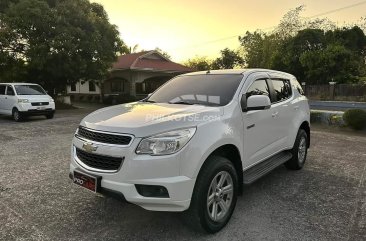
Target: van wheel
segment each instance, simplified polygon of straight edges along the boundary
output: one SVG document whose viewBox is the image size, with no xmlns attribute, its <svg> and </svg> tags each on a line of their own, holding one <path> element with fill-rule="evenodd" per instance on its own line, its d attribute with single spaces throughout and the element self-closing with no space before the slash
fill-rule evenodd
<svg viewBox="0 0 366 241">
<path fill-rule="evenodd" d="M 294 170 L 298 170 L 302 169 L 305 163 L 307 155 L 307 151 L 308 147 L 307 145 L 308 141 L 308 137 L 305 131 L 306 130 L 300 129 L 298 132 L 294 145 L 293 150 L 292 148 L 291 152 L 293 156 L 292 159 L 291 159 L 285 163 L 285 166 L 289 169 Z"/>
<path fill-rule="evenodd" d="M 14 120 L 15 121 L 17 122 L 22 121 L 23 117 L 22 114 L 17 110 L 19 109 L 14 108 L 12 114 L 12 116 Z"/>
<path fill-rule="evenodd" d="M 54 115 L 54 113 L 50 113 L 52 114 L 47 114 L 46 117 L 48 119 L 53 119 Z"/>
<path fill-rule="evenodd" d="M 188 225 L 195 229 L 200 231 L 202 230 L 211 233 L 217 232 L 223 228 L 227 224 L 231 217 L 236 205 L 238 190 L 238 179 L 236 171 L 232 163 L 226 158 L 218 156 L 211 156 L 207 161 L 197 179 L 191 201 L 190 207 L 184 214 L 184 219 Z"/>
</svg>

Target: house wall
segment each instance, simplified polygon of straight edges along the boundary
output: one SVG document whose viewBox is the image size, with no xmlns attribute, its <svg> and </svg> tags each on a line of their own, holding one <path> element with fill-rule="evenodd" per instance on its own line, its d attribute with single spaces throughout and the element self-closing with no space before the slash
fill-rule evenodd
<svg viewBox="0 0 366 241">
<path fill-rule="evenodd" d="M 92 94 L 99 95 L 101 93 L 100 88 L 96 83 L 95 90 L 96 91 L 89 91 L 89 83 L 87 82 L 86 81 L 83 85 L 80 80 L 79 82 L 76 83 L 76 91 L 71 91 L 71 86 L 67 86 L 67 94 Z"/>
<path fill-rule="evenodd" d="M 173 77 L 177 75 L 177 73 L 170 73 L 146 71 L 126 70 L 116 70 L 111 73 L 111 79 L 116 78 L 122 78 L 127 80 L 128 82 L 125 93 L 130 95 L 132 96 L 136 96 L 136 83 L 141 83 L 148 79 L 152 77 L 164 76 Z M 110 85 L 107 80 L 104 85 L 104 94 L 108 95 L 108 94 L 112 93 L 111 88 L 110 90 Z"/>
</svg>

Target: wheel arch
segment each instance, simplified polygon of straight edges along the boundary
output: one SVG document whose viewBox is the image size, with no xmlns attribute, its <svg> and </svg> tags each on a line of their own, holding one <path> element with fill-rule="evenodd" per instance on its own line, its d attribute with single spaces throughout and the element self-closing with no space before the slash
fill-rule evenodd
<svg viewBox="0 0 366 241">
<path fill-rule="evenodd" d="M 303 129 L 306 133 L 308 138 L 307 139 L 307 146 L 309 149 L 310 145 L 310 125 L 308 121 L 303 121 L 299 128 L 299 129 Z"/>
<path fill-rule="evenodd" d="M 239 188 L 238 192 L 240 196 L 242 194 L 243 180 L 243 170 L 240 152 L 238 148 L 233 144 L 225 144 L 221 146 L 220 146 L 210 153 L 202 165 L 198 174 L 199 176 L 201 172 L 204 169 L 208 159 L 212 156 L 220 156 L 228 159 L 233 165 L 236 171 L 238 178 L 238 184 Z"/>
</svg>

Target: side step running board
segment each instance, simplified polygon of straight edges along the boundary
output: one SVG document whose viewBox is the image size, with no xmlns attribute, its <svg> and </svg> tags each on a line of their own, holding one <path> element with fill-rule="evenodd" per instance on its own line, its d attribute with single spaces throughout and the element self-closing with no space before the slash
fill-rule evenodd
<svg viewBox="0 0 366 241">
<path fill-rule="evenodd" d="M 243 183 L 246 184 L 250 184 L 252 183 L 261 177 L 265 175 L 274 169 L 292 158 L 292 154 L 288 151 L 284 151 L 284 152 L 279 153 L 260 163 L 248 169 L 243 172 Z"/>
</svg>

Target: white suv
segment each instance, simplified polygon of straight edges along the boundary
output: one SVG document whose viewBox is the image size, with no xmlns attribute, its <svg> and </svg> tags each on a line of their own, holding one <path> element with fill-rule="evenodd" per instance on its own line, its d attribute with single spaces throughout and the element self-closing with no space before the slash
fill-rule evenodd
<svg viewBox="0 0 366 241">
<path fill-rule="evenodd" d="M 20 121 L 28 116 L 41 115 L 45 115 L 47 119 L 53 118 L 55 110 L 55 104 L 53 99 L 46 92 L 42 87 L 36 84 L 26 83 L 0 83 L 0 114 L 11 115 L 15 121 Z"/>
<path fill-rule="evenodd" d="M 199 72 L 181 75 L 172 79 L 142 101 L 114 106 L 98 110 L 84 118 L 74 136 L 71 153 L 70 176 L 74 183 L 96 192 L 123 196 L 127 201 L 138 205 L 148 210 L 163 211 L 185 211 L 185 217 L 192 226 L 201 228 L 212 233 L 221 230 L 230 219 L 244 184 L 249 184 L 283 163 L 289 169 L 297 170 L 303 167 L 310 142 L 310 114 L 308 101 L 295 77 L 287 73 L 261 69 L 248 69 Z"/>
</svg>

